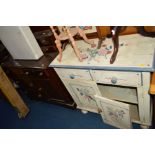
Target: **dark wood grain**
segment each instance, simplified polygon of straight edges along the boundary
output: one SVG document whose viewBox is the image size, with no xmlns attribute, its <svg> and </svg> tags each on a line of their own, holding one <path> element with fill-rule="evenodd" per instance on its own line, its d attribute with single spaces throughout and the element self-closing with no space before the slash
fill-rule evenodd
<svg viewBox="0 0 155 155">
<path fill-rule="evenodd" d="M 76 106 L 72 98 L 61 81 L 53 68 L 48 67 L 52 60 L 55 58 L 56 54 L 51 53 L 47 55 L 45 55 L 38 60 L 14 60 L 10 57 L 9 56 L 8 60 L 3 63 L 2 66 L 7 72 L 9 77 L 13 80 L 18 83 L 19 86 L 27 92 L 27 93 L 32 99 L 45 101 L 51 103 L 57 103 L 57 104 L 70 107 L 75 108 Z"/>
</svg>

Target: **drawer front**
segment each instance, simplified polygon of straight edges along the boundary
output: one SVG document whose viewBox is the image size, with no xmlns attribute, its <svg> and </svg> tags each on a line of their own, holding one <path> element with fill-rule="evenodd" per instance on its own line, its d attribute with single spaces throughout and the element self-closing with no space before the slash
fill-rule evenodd
<svg viewBox="0 0 155 155">
<path fill-rule="evenodd" d="M 38 42 L 41 46 L 51 45 L 55 45 L 54 40 L 55 42 L 55 37 L 54 36 L 50 30 L 44 30 L 46 31 L 35 32 L 34 35 Z"/>
<path fill-rule="evenodd" d="M 100 112 L 104 122 L 105 123 L 109 124 L 118 128 L 123 128 L 125 129 L 132 128 L 132 124 L 130 116 L 130 105 L 125 103 L 112 100 L 99 96 L 95 96 L 99 107 L 101 108 L 101 112 Z"/>
<path fill-rule="evenodd" d="M 44 53 L 57 52 L 57 48 L 54 46 L 42 46 L 41 48 Z"/>
<path fill-rule="evenodd" d="M 92 80 L 91 76 L 90 75 L 89 70 L 75 69 L 69 69 L 55 68 L 55 70 L 61 79 L 65 79 L 63 78 L 68 79 L 79 79 L 88 80 Z"/>
<path fill-rule="evenodd" d="M 142 85 L 141 78 L 141 73 L 137 72 L 129 72 L 113 71 L 105 71 L 95 70 L 91 70 L 91 74 L 93 78 L 93 80 L 94 80 L 98 83 L 109 84 L 114 85 L 131 86 L 140 86 Z"/>
<path fill-rule="evenodd" d="M 36 38 L 36 39 L 40 39 L 48 37 L 51 37 L 53 34 L 51 30 L 43 30 L 45 31 L 34 32 L 34 34 Z"/>
<path fill-rule="evenodd" d="M 41 70 L 33 69 L 35 70 L 31 69 L 25 69 L 15 68 L 10 71 L 14 72 L 12 73 L 19 77 L 22 77 L 20 76 L 25 77 L 23 76 L 28 77 L 32 77 L 30 76 L 37 78 L 46 78 L 47 77 L 44 71 L 42 70 Z"/>
</svg>

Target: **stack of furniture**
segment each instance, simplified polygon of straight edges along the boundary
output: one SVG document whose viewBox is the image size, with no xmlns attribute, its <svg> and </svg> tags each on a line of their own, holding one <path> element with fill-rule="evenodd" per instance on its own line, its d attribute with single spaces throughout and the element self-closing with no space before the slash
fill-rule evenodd
<svg viewBox="0 0 155 155">
<path fill-rule="evenodd" d="M 34 34 L 44 54 L 40 59 L 36 60 L 14 60 L 11 56 L 6 59 L 2 64 L 3 69 L 5 70 L 8 76 L 12 79 L 14 83 L 24 90 L 26 91 L 26 92 L 32 99 L 45 101 L 50 103 L 54 103 L 65 106 L 73 108 L 77 107 L 75 103 L 74 103 L 72 98 L 53 69 L 48 67 L 52 60 L 56 57 L 58 53 L 54 42 L 54 37 L 51 31 L 47 29 L 49 27 L 40 27 L 40 30 L 36 27 L 31 27 L 31 29 Z"/>
<path fill-rule="evenodd" d="M 32 99 L 47 101 L 53 103 L 58 103 L 62 105 L 70 106 L 71 107 L 75 107 L 75 103 L 73 103 L 73 101 L 71 97 L 64 86 L 55 72 L 54 69 L 48 67 L 48 66 L 52 61 L 55 57 L 55 54 L 51 53 L 50 54 L 42 56 L 39 60 L 28 60 L 30 61 L 24 60 L 14 60 L 10 57 L 8 58 L 6 62 L 2 64 L 3 69 L 7 72 L 8 76 L 14 80 L 14 82 L 25 90 Z"/>
<path fill-rule="evenodd" d="M 58 62 L 56 57 L 58 53 L 57 49 L 54 43 L 55 39 L 53 34 L 48 26 L 38 27 L 30 27 L 44 54 L 39 60 L 14 60 L 10 55 L 2 64 L 3 69 L 5 70 L 7 74 L 14 82 L 25 90 L 33 99 L 45 101 L 69 107 L 76 107 L 83 110 L 99 113 L 102 117 L 104 122 L 120 128 L 132 128 L 132 122 L 139 123 L 144 128 L 151 126 L 152 116 L 152 104 L 148 92 L 150 84 L 150 78 L 151 74 L 154 70 L 154 51 L 153 51 L 155 40 L 151 38 L 145 38 L 139 35 L 131 36 L 133 35 L 120 37 L 120 50 L 118 56 L 118 58 L 114 64 L 109 64 L 112 48 L 112 43 L 110 38 L 103 41 L 101 47 L 105 50 L 98 49 L 96 51 L 82 41 L 78 41 L 78 47 L 80 47 L 84 53 L 89 54 L 87 58 L 83 62 L 79 62 L 69 44 L 63 53 L 62 63 Z M 98 38 L 102 41 L 110 32 L 110 27 L 106 26 L 99 26 L 96 33 L 86 35 L 88 38 Z M 124 32 L 122 34 L 136 33 L 136 29 L 133 27 L 128 27 L 128 29 Z M 99 39 L 94 39 L 97 46 Z M 118 119 L 121 115 L 122 119 Z M 108 47 L 108 51 L 106 51 Z"/>
<path fill-rule="evenodd" d="M 44 54 L 49 53 L 56 53 L 58 52 L 57 49 L 55 45 L 55 38 L 51 30 L 50 31 L 50 27 L 46 26 L 41 26 L 43 27 L 39 26 L 40 27 L 35 26 L 31 26 L 30 28 L 34 35 L 40 47 Z"/>
</svg>

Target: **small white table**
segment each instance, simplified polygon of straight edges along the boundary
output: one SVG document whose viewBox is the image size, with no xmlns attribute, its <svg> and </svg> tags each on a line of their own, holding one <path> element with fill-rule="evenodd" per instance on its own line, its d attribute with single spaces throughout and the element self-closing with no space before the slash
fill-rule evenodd
<svg viewBox="0 0 155 155">
<path fill-rule="evenodd" d="M 155 38 L 144 37 L 138 34 L 132 35 L 120 36 L 120 45 L 118 54 L 116 60 L 114 64 L 110 64 L 110 58 L 112 54 L 113 48 L 112 39 L 106 39 L 103 43 L 101 49 L 90 48 L 90 45 L 82 41 L 77 41 L 77 44 L 81 51 L 86 57 L 83 62 L 79 62 L 71 46 L 69 44 L 63 53 L 62 62 L 57 61 L 57 57 L 50 65 L 50 67 L 54 67 L 57 73 L 72 96 L 77 105 L 77 108 L 88 111 L 100 113 L 102 117 L 104 122 L 110 124 L 119 128 L 132 128 L 132 122 L 139 123 L 143 128 L 147 128 L 151 126 L 152 118 L 152 104 L 150 100 L 149 90 L 150 84 L 150 78 L 151 74 L 155 69 L 154 51 L 155 43 Z M 97 45 L 98 39 L 94 39 Z"/>
</svg>

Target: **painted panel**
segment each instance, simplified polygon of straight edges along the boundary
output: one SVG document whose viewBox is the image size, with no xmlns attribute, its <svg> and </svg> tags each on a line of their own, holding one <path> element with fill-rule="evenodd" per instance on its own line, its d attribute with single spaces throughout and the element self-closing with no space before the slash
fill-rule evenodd
<svg viewBox="0 0 155 155">
<path fill-rule="evenodd" d="M 130 118 L 129 105 L 127 104 L 112 100 L 110 100 L 100 96 L 95 96 L 98 104 L 101 108 L 102 110 L 101 115 L 103 119 L 104 122 L 111 125 L 116 127 L 119 128 L 126 128 L 124 129 L 132 128 L 132 126 Z"/>
<path fill-rule="evenodd" d="M 77 105 L 77 107 L 83 107 L 83 110 L 86 110 L 90 111 L 90 109 L 95 109 L 91 112 L 98 111 L 98 105 L 97 107 L 96 97 L 95 99 L 94 95 L 98 95 L 100 96 L 101 94 L 95 82 L 94 81 L 80 80 L 72 79 L 74 80 L 68 79 L 63 79 L 63 81 L 66 87 L 73 98 Z"/>
</svg>

